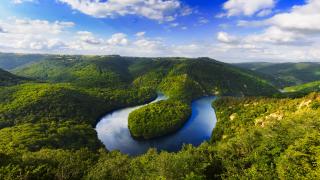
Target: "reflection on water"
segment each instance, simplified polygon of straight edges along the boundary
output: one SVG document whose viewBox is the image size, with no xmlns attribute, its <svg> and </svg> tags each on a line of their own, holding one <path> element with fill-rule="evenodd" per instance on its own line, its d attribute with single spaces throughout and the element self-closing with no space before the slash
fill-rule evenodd
<svg viewBox="0 0 320 180">
<path fill-rule="evenodd" d="M 214 110 L 211 105 L 211 102 L 216 98 L 212 96 L 210 97 L 204 97 L 192 103 L 192 114 L 190 118 L 179 131 L 173 134 L 155 139 L 142 141 L 137 141 L 132 138 L 128 129 L 128 117 L 131 112 L 143 106 L 132 107 L 118 110 L 108 114 L 102 118 L 100 122 L 96 125 L 96 130 L 98 134 L 98 138 L 101 140 L 108 150 L 119 150 L 123 153 L 132 155 L 136 155 L 144 153 L 151 147 L 157 148 L 158 150 L 179 151 L 183 144 L 192 144 L 196 146 L 200 144 L 205 140 L 208 140 L 211 136 L 212 131 L 216 123 L 216 118 Z M 166 99 L 162 94 L 155 101 Z"/>
</svg>

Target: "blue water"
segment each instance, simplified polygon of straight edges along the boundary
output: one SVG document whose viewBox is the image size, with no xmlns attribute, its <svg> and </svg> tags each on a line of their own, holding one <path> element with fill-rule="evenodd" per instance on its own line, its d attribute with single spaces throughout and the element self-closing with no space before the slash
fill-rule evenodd
<svg viewBox="0 0 320 180">
<path fill-rule="evenodd" d="M 108 150 L 119 150 L 123 153 L 131 155 L 138 155 L 146 152 L 150 148 L 157 148 L 159 151 L 164 150 L 172 152 L 180 150 L 183 144 L 191 144 L 195 146 L 199 145 L 204 141 L 210 139 L 211 135 L 216 123 L 216 119 L 215 112 L 211 105 L 211 104 L 215 97 L 211 96 L 209 97 L 204 97 L 193 102 L 192 105 L 192 114 L 189 120 L 185 123 L 183 127 L 175 133 L 162 137 L 150 140 L 139 141 L 132 138 L 128 129 L 128 117 L 131 112 L 141 107 L 139 106 L 121 109 L 108 114 L 102 118 L 96 127 L 98 137 L 103 143 Z M 161 95 L 153 102 L 166 99 L 166 97 Z"/>
</svg>

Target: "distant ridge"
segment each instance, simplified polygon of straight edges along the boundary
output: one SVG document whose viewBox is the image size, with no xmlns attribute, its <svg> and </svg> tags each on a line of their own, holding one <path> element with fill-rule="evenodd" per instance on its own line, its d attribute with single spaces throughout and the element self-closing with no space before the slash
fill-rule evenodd
<svg viewBox="0 0 320 180">
<path fill-rule="evenodd" d="M 235 65 L 242 68 L 249 69 L 253 71 L 261 73 L 272 77 L 276 80 L 275 84 L 282 88 L 283 87 L 298 85 L 306 83 L 320 80 L 320 63 L 316 62 L 310 62 L 288 63 L 276 63 L 254 62 L 252 63 L 243 63 L 233 64 Z"/>
<path fill-rule="evenodd" d="M 185 91 L 184 95 L 195 97 L 208 94 L 245 96 L 250 95 L 269 95 L 278 91 L 269 82 L 253 71 L 244 70 L 235 66 L 208 58 L 147 58 L 133 57 L 111 56 L 53 56 L 41 61 L 15 69 L 13 72 L 18 75 L 36 79 L 43 81 L 56 82 L 63 82 L 74 83 L 83 86 L 114 87 L 120 87 L 130 85 L 151 87 L 174 93 L 173 91 Z M 174 84 L 178 89 L 171 88 Z"/>
<path fill-rule="evenodd" d="M 11 74 L 11 73 L 4 70 L 0 69 L 0 87 L 3 86 L 7 86 L 19 84 L 19 83 L 28 81 L 28 79 L 23 77 L 15 76 L 17 75 Z"/>
</svg>

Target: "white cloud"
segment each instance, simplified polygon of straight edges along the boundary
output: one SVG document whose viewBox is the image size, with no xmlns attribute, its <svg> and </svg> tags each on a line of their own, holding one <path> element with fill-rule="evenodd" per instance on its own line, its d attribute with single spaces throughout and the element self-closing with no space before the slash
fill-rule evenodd
<svg viewBox="0 0 320 180">
<path fill-rule="evenodd" d="M 44 33 L 53 34 L 57 34 L 61 33 L 64 29 L 72 27 L 75 25 L 73 22 L 63 22 L 59 21 L 51 22 L 44 20 L 34 20 L 24 19 L 10 18 L 6 20 L 0 20 L 0 26 L 8 32 L 12 34 L 40 34 Z"/>
<path fill-rule="evenodd" d="M 0 33 L 6 33 L 7 32 L 4 28 L 0 27 Z"/>
<path fill-rule="evenodd" d="M 302 45 L 301 41 L 302 41 L 304 37 L 303 35 L 288 31 L 284 31 L 277 27 L 273 26 L 268 28 L 261 34 L 255 35 L 251 35 L 247 37 L 246 36 L 246 41 L 251 42 L 262 42 L 278 44 L 297 45 Z"/>
<path fill-rule="evenodd" d="M 132 52 L 139 56 L 143 55 L 148 56 L 161 56 L 165 53 L 164 52 L 168 51 L 168 47 L 163 41 L 155 39 L 151 39 L 143 38 L 144 39 L 140 39 L 134 42 L 133 43 L 131 49 L 132 47 Z"/>
<path fill-rule="evenodd" d="M 262 10 L 258 13 L 257 14 L 258 17 L 262 17 L 270 15 L 272 12 L 272 10 L 270 9 L 266 9 Z"/>
<path fill-rule="evenodd" d="M 137 32 L 135 35 L 135 36 L 140 37 L 141 37 L 145 36 L 146 32 Z"/>
<path fill-rule="evenodd" d="M 256 27 L 261 27 L 268 26 L 268 23 L 264 21 L 252 21 L 240 20 L 237 22 L 237 26 L 242 27 L 251 27 L 249 28 Z"/>
<path fill-rule="evenodd" d="M 219 32 L 217 35 L 217 40 L 223 43 L 228 43 L 233 44 L 238 43 L 238 38 L 234 36 L 232 36 L 225 32 Z"/>
<path fill-rule="evenodd" d="M 103 40 L 95 38 L 91 32 L 85 31 L 78 31 L 77 33 L 79 37 L 79 39 L 88 44 L 95 45 L 97 45 L 103 43 Z"/>
<path fill-rule="evenodd" d="M 190 9 L 192 8 L 185 6 L 187 7 L 183 7 L 181 13 L 182 16 L 186 16 L 192 14 L 193 13 L 193 9 Z"/>
<path fill-rule="evenodd" d="M 4 51 L 38 53 L 55 53 L 78 54 L 118 54 L 128 56 L 180 56 L 191 57 L 206 56 L 229 62 L 250 61 L 320 61 L 320 34 L 318 21 L 315 17 L 319 14 L 316 10 L 319 6 L 315 0 L 311 0 L 304 5 L 296 6 L 286 13 L 280 13 L 272 17 L 265 20 L 252 22 L 248 21 L 241 21 L 238 25 L 253 25 L 265 29 L 243 36 L 239 36 L 225 32 L 219 32 L 216 36 L 218 43 L 212 42 L 211 38 L 186 40 L 184 44 L 171 43 L 165 39 L 148 37 L 144 31 L 131 34 L 125 34 L 120 32 L 110 35 L 98 35 L 85 30 L 74 32 L 75 23 L 69 22 L 37 20 L 12 18 L 4 20 L 0 20 L 0 49 Z M 296 17 L 304 22 L 294 23 Z M 180 25 L 179 28 L 184 29 L 184 26 Z M 255 14 L 258 15 L 261 10 Z M 310 18 L 304 18 L 305 15 Z"/>
<path fill-rule="evenodd" d="M 243 28 L 250 28 L 254 27 L 259 30 L 244 36 L 237 36 L 226 34 L 220 34 L 219 41 L 222 42 L 217 46 L 226 53 L 222 57 L 228 57 L 231 61 L 233 58 L 236 62 L 237 57 L 246 57 L 240 60 L 252 61 L 256 60 L 273 61 L 320 61 L 320 10 L 320 0 L 306 0 L 305 4 L 293 6 L 288 12 L 280 12 L 270 17 L 263 20 L 247 21 L 240 20 L 237 25 Z M 237 39 L 238 43 L 231 43 L 231 39 Z M 261 11 L 256 13 L 257 16 L 260 13 L 265 12 Z"/>
<path fill-rule="evenodd" d="M 209 22 L 209 20 L 203 17 L 199 17 L 201 18 L 198 18 L 198 24 L 201 24 L 199 25 L 204 24 L 210 23 Z"/>
<path fill-rule="evenodd" d="M 73 27 L 75 23 L 69 22 L 63 22 L 59 21 L 51 22 L 43 20 L 36 20 L 24 19 L 10 18 L 5 20 L 0 20 L 0 27 L 4 33 L 0 33 L 0 46 L 7 49 L 31 50 L 35 50 L 46 49 L 46 50 L 53 49 L 63 48 L 66 46 L 61 39 L 61 34 L 66 33 L 67 29 Z"/>
<path fill-rule="evenodd" d="M 242 15 L 247 16 L 251 16 L 257 13 L 260 16 L 269 14 L 271 9 L 275 6 L 275 0 L 229 0 L 223 5 L 223 9 L 227 11 L 225 14 L 222 14 L 218 15 L 218 17 L 229 16 L 227 17 L 234 16 Z"/>
<path fill-rule="evenodd" d="M 308 0 L 305 5 L 293 6 L 289 12 L 279 13 L 265 20 L 257 21 L 239 21 L 237 26 L 248 27 L 256 26 L 259 27 L 264 27 L 266 28 L 264 32 L 260 34 L 255 34 L 248 37 L 248 40 L 258 42 L 265 42 L 278 44 L 291 45 L 307 45 L 312 43 L 316 43 L 316 37 L 319 37 L 320 33 L 320 0 Z"/>
<path fill-rule="evenodd" d="M 171 23 L 170 26 L 173 27 L 177 27 L 181 24 L 177 23 Z"/>
<path fill-rule="evenodd" d="M 154 40 L 150 40 L 143 38 L 145 39 L 141 39 L 134 42 L 133 44 L 140 48 L 143 48 L 154 49 L 160 46 L 163 43 L 160 41 Z"/>
<path fill-rule="evenodd" d="M 217 35 L 217 40 L 222 43 L 237 45 L 240 44 L 244 45 L 265 44 L 265 43 L 277 45 L 288 45 L 292 46 L 292 45 L 296 46 L 296 45 L 300 46 L 309 45 L 312 43 L 310 41 L 306 40 L 304 35 L 298 34 L 294 32 L 287 31 L 283 31 L 283 30 L 274 26 L 267 28 L 264 32 L 260 33 L 252 34 L 246 35 L 248 36 L 239 37 L 232 35 L 229 34 L 225 32 L 219 32 Z"/>
<path fill-rule="evenodd" d="M 316 33 L 320 33 L 320 1 L 318 0 L 307 0 L 305 5 L 293 6 L 289 12 L 281 13 L 279 13 L 267 19 L 259 21 L 239 21 L 238 24 L 240 26 L 258 26 L 262 27 L 265 26 L 267 27 L 274 26 L 281 29 L 285 31 L 293 31 L 298 32 L 304 34 Z"/>
<path fill-rule="evenodd" d="M 111 45 L 116 45 L 114 46 L 120 45 L 124 46 L 128 44 L 129 42 L 128 38 L 127 40 L 127 35 L 122 33 L 115 33 L 117 34 L 113 34 L 111 38 L 107 40 L 108 44 Z"/>
<path fill-rule="evenodd" d="M 188 15 L 193 11 L 189 9 L 191 8 L 183 7 L 179 0 L 110 0 L 106 1 L 92 0 L 57 0 L 63 3 L 70 5 L 73 9 L 77 10 L 85 14 L 99 18 L 112 17 L 118 16 L 133 15 L 137 15 L 154 20 L 163 21 L 173 21 L 178 14 L 183 15 Z M 182 12 L 177 12 L 180 10 Z"/>
<path fill-rule="evenodd" d="M 184 26 L 180 28 L 182 29 L 180 30 L 187 30 L 189 28 L 185 26 Z"/>
<path fill-rule="evenodd" d="M 315 32 L 320 32 L 320 1 L 318 0 L 307 0 L 307 4 L 299 6 L 294 6 L 289 13 L 281 13 L 274 16 L 266 21 L 268 24 L 273 25 L 279 27 L 283 29 L 298 31 L 312 32 L 317 31 Z"/>
</svg>

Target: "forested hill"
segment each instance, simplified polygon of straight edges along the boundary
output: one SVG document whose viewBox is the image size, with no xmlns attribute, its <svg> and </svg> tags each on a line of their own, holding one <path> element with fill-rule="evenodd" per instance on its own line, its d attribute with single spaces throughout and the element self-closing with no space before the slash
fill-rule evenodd
<svg viewBox="0 0 320 180">
<path fill-rule="evenodd" d="M 295 86 L 287 87 L 284 89 L 286 92 L 297 92 L 304 93 L 319 92 L 320 90 L 320 81 L 315 81 L 313 82 L 307 83 Z"/>
<path fill-rule="evenodd" d="M 320 80 L 320 63 L 307 62 L 295 63 L 268 63 L 264 62 L 260 63 L 256 63 L 252 62 L 254 63 L 243 63 L 235 64 L 236 66 L 247 69 L 270 76 L 274 78 L 274 84 L 278 85 L 282 88 L 283 87 L 292 86 L 301 84 Z"/>
<path fill-rule="evenodd" d="M 30 65 L 15 69 L 13 72 L 18 75 L 50 82 L 67 82 L 86 87 L 90 86 L 120 88 L 128 86 L 147 87 L 151 87 L 163 91 L 169 95 L 185 98 L 193 98 L 199 96 L 210 94 L 223 95 L 234 95 L 238 96 L 251 95 L 270 95 L 278 91 L 265 80 L 261 78 L 251 71 L 243 70 L 234 66 L 207 58 L 190 59 L 182 58 L 141 58 L 114 56 L 54 56 L 42 61 L 34 63 Z"/>
<path fill-rule="evenodd" d="M 24 66 L 25 65 L 40 61 L 41 60 L 47 57 L 51 57 L 54 55 L 49 55 L 31 54 L 25 54 L 7 53 L 1 53 L 0 51 L 0 68 L 7 70 L 11 70 L 15 68 Z"/>
<path fill-rule="evenodd" d="M 28 79 L 23 77 L 15 76 L 17 75 L 11 74 L 11 73 L 4 70 L 0 69 L 0 87 L 2 86 L 6 86 L 18 84 L 19 83 L 28 81 Z"/>
<path fill-rule="evenodd" d="M 199 96 L 210 94 L 244 96 L 266 96 L 278 93 L 276 89 L 272 86 L 257 73 L 207 58 L 190 59 L 182 58 L 140 58 L 113 56 L 61 56 L 57 55 L 17 67 L 13 71 L 16 75 L 1 70 L 0 76 L 5 82 L 26 77 L 32 78 L 33 82 L 18 81 L 18 84 L 5 84 L 0 87 L 0 179 L 258 179 L 319 179 L 319 122 L 320 95 L 315 93 L 300 98 L 240 97 L 223 97 L 214 102 L 214 106 L 218 120 L 211 142 L 204 142 L 198 147 L 187 145 L 177 152 L 157 152 L 154 148 L 139 156 L 131 157 L 116 151 L 108 152 L 98 138 L 94 128 L 101 115 L 119 108 L 144 104 L 156 98 L 156 91 L 160 90 L 170 96 L 170 100 L 147 106 L 135 115 L 140 118 L 145 112 L 158 121 L 154 124 L 147 124 L 146 128 L 159 128 L 159 117 L 153 112 L 161 112 L 160 120 L 170 119 L 171 113 L 177 114 L 171 122 L 178 126 L 181 120 L 190 114 L 189 101 Z"/>
</svg>

